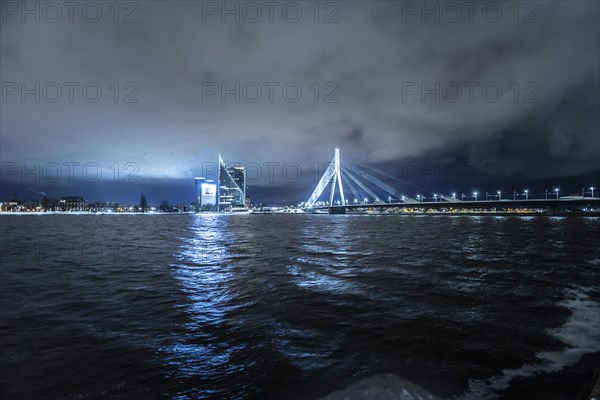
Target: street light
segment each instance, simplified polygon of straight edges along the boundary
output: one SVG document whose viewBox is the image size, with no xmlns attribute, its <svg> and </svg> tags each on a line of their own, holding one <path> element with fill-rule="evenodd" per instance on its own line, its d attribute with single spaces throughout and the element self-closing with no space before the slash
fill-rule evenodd
<svg viewBox="0 0 600 400">
<path fill-rule="evenodd" d="M 364 200 L 365 205 L 366 204 L 367 204 L 368 199 L 366 197 Z"/>
<path fill-rule="evenodd" d="M 405 196 L 404 195 L 401 197 L 403 202 L 405 201 Z"/>
<path fill-rule="evenodd" d="M 354 204 L 357 204 L 358 201 L 355 197 L 354 202 Z"/>
<path fill-rule="evenodd" d="M 474 197 L 476 202 L 477 200 L 477 198 L 478 192 L 474 192 Z"/>
<path fill-rule="evenodd" d="M 392 201 L 391 196 L 388 197 L 389 203 L 391 203 L 391 199 Z"/>
<path fill-rule="evenodd" d="M 516 201 L 516 190 L 513 190 L 513 201 Z"/>
<path fill-rule="evenodd" d="M 557 188 L 555 188 L 556 196 L 557 201 L 559 198 L 559 189 Z"/>
<path fill-rule="evenodd" d="M 463 201 L 465 196 L 464 193 L 461 193 L 461 201 Z"/>
<path fill-rule="evenodd" d="M 500 202 L 501 200 L 501 191 L 496 192 L 498 193 L 498 198 Z"/>
<path fill-rule="evenodd" d="M 420 202 L 420 196 L 418 193 L 416 196 L 418 202 Z"/>
<path fill-rule="evenodd" d="M 486 190 L 485 197 L 486 202 L 488 199 L 488 193 Z"/>
<path fill-rule="evenodd" d="M 592 186 L 591 188 L 590 186 L 591 194 L 592 199 L 594 196 L 594 189 L 596 189 Z"/>
<path fill-rule="evenodd" d="M 454 199 L 456 199 L 456 193 L 452 193 L 453 200 Z"/>
<path fill-rule="evenodd" d="M 434 194 L 433 198 L 434 196 L 434 201 L 437 202 L 437 194 Z"/>
<path fill-rule="evenodd" d="M 525 189 L 524 191 L 526 199 L 527 201 L 528 199 L 528 189 Z"/>
</svg>

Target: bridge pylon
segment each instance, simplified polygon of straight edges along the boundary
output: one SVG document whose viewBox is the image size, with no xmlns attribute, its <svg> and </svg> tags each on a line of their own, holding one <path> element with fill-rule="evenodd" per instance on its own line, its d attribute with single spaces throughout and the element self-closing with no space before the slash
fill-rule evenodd
<svg viewBox="0 0 600 400">
<path fill-rule="evenodd" d="M 307 202 L 309 207 L 315 204 L 327 186 L 331 183 L 331 187 L 329 203 L 330 206 L 334 206 L 334 201 L 336 186 L 338 187 L 341 201 L 341 205 L 345 205 L 345 198 L 343 188 L 341 172 L 341 167 L 340 152 L 339 148 L 335 148 L 334 156 L 328 167 L 324 172 L 320 180 Z"/>
</svg>

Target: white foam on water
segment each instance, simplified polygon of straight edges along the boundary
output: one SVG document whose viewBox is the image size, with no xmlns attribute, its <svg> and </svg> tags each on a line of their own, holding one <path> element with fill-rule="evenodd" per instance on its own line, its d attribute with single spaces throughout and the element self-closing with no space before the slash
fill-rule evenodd
<svg viewBox="0 0 600 400">
<path fill-rule="evenodd" d="M 293 277 L 293 282 L 299 287 L 324 292 L 329 292 L 339 294 L 345 294 L 364 295 L 364 291 L 355 283 L 350 280 L 319 272 L 313 271 L 308 271 L 296 265 L 287 266 L 288 271 Z"/>
<path fill-rule="evenodd" d="M 469 380 L 469 389 L 463 399 L 467 400 L 474 399 L 482 400 L 498 398 L 498 393 L 508 388 L 513 379 L 530 377 L 537 374 L 556 372 L 579 361 L 584 354 L 600 351 L 600 303 L 592 300 L 586 293 L 587 289 L 569 290 L 566 299 L 558 304 L 571 310 L 571 315 L 562 326 L 547 330 L 548 334 L 564 343 L 565 347 L 561 350 L 555 351 L 548 351 L 536 353 L 537 362 L 523 364 L 520 368 L 503 370 L 501 375 L 482 380 Z"/>
</svg>

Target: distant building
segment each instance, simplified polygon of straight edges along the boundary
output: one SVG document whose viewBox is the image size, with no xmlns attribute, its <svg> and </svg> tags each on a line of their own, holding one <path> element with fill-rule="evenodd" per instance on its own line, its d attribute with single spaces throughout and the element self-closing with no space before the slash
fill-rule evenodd
<svg viewBox="0 0 600 400">
<path fill-rule="evenodd" d="M 20 211 L 19 206 L 19 201 L 15 200 L 11 201 L 5 202 L 0 202 L 0 211 L 5 212 L 15 212 Z"/>
<path fill-rule="evenodd" d="M 87 202 L 85 198 L 81 196 L 65 196 L 60 198 L 59 203 L 59 209 L 62 211 L 82 211 L 87 210 Z"/>
<path fill-rule="evenodd" d="M 211 211 L 217 209 L 217 186 L 214 180 L 207 180 L 202 177 L 195 177 L 195 196 L 194 200 L 195 206 L 196 211 Z"/>
<path fill-rule="evenodd" d="M 236 166 L 228 167 L 219 154 L 218 191 L 217 202 L 218 210 L 223 211 L 228 211 L 237 208 L 245 208 L 246 188 L 246 171 L 244 167 Z"/>
<path fill-rule="evenodd" d="M 13 200 L 8 202 L 0 202 L 0 211 L 5 212 L 31 212 L 40 211 L 41 207 L 39 201 L 33 200 Z"/>
<path fill-rule="evenodd" d="M 196 211 L 229 211 L 237 209 L 244 209 L 249 208 L 249 198 L 246 197 L 246 171 L 244 167 L 238 166 L 227 166 L 220 155 L 218 157 L 219 165 L 217 181 L 207 179 L 203 177 L 196 177 L 194 181 L 194 203 Z"/>
</svg>

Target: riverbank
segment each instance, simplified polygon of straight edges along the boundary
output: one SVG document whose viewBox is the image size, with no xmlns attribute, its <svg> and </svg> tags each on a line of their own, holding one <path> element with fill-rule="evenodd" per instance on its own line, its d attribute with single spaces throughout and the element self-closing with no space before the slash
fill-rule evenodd
<svg viewBox="0 0 600 400">
<path fill-rule="evenodd" d="M 531 217 L 544 217 L 548 216 L 557 217 L 600 217 L 600 212 L 567 212 L 550 215 L 544 212 L 396 212 L 349 212 L 345 215 L 372 215 L 379 216 L 383 215 L 420 216 L 472 216 Z M 68 212 L 55 211 L 53 212 L 0 212 L 0 216 L 12 215 L 16 216 L 33 215 L 31 216 L 46 215 L 71 215 L 75 216 L 82 215 L 182 215 L 187 214 L 210 215 L 245 215 L 252 214 L 256 215 L 293 214 L 303 215 L 310 214 L 319 214 L 330 215 L 327 213 L 299 213 L 277 212 L 246 212 L 242 213 L 220 212 L 202 212 L 198 213 L 192 212 L 148 212 L 144 213 L 138 212 Z"/>
</svg>

